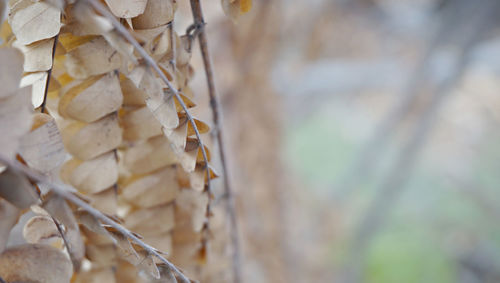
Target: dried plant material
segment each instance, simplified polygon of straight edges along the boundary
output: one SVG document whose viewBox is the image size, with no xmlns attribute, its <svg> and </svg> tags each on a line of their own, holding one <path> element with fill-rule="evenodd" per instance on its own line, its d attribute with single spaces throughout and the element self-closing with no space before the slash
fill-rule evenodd
<svg viewBox="0 0 500 283">
<path fill-rule="evenodd" d="M 116 281 L 115 276 L 115 272 L 113 267 L 106 267 L 102 268 L 94 268 L 90 270 L 80 273 L 79 273 L 74 282 L 75 283 L 99 283 L 104 282 L 108 283 L 123 282 L 121 281 Z"/>
<path fill-rule="evenodd" d="M 207 181 L 207 173 L 205 167 L 200 165 L 197 165 L 194 171 L 190 174 L 189 175 L 190 187 L 195 190 L 201 193 L 204 189 Z M 213 179 L 217 177 L 217 176 L 214 171 L 210 167 L 210 179 Z"/>
<path fill-rule="evenodd" d="M 91 231 L 99 234 L 109 236 L 108 232 L 107 231 L 95 217 L 88 212 L 83 210 L 80 210 L 75 213 L 75 217 L 76 217 L 78 222 L 82 224 L 86 227 Z"/>
<path fill-rule="evenodd" d="M 79 84 L 71 88 L 64 93 L 59 103 L 59 113 L 64 117 L 68 117 L 89 123 L 97 120 L 119 109 L 122 103 L 123 99 L 119 82 L 117 75 L 113 73 L 109 73 L 101 76 L 90 77 Z"/>
<path fill-rule="evenodd" d="M 48 245 L 40 244 L 27 244 L 9 248 L 0 255 L 0 275 L 6 282 L 28 282 L 51 283 L 68 283 L 73 273 L 72 265 L 68 258 L 59 250 Z"/>
<path fill-rule="evenodd" d="M 162 135 L 151 139 L 141 144 L 130 147 L 124 154 L 124 164 L 133 174 L 142 174 L 152 172 L 163 167 L 177 163 L 177 159 L 168 142 Z"/>
<path fill-rule="evenodd" d="M 115 245 L 102 245 L 86 244 L 86 255 L 89 260 L 91 260 L 93 268 L 98 267 L 105 267 L 113 265 L 117 258 L 116 249 Z"/>
<path fill-rule="evenodd" d="M 109 152 L 107 153 L 86 161 L 72 160 L 65 164 L 64 169 L 65 179 L 82 193 L 87 194 L 91 194 L 98 193 L 110 187 L 118 181 L 118 165 L 113 152 Z"/>
<path fill-rule="evenodd" d="M 173 250 L 172 245 L 172 240 L 171 231 L 166 231 L 168 232 L 164 232 L 157 234 L 153 234 L 144 236 L 144 241 L 150 245 L 154 247 L 160 251 L 170 254 L 171 254 L 172 250 Z"/>
<path fill-rule="evenodd" d="M 61 14 L 59 9 L 42 1 L 21 0 L 12 7 L 9 16 L 9 22 L 16 37 L 19 42 L 26 45 L 41 40 L 51 38 L 58 34 L 61 26 L 60 18 Z"/>
<path fill-rule="evenodd" d="M 31 91 L 32 103 L 33 107 L 39 107 L 43 100 L 45 92 L 46 82 L 48 77 L 48 73 L 44 71 L 41 72 L 29 73 L 21 79 L 20 86 L 21 87 L 31 86 L 32 92 Z"/>
<path fill-rule="evenodd" d="M 111 11 L 116 17 L 123 18 L 133 18 L 138 16 L 144 13 L 145 8 L 148 1 L 146 0 L 105 0 L 106 4 L 107 4 Z"/>
<path fill-rule="evenodd" d="M 58 40 L 59 42 L 66 51 L 67 52 L 69 52 L 80 46 L 93 40 L 99 37 L 95 35 L 92 35 L 78 36 L 73 33 L 62 33 L 61 35 L 60 33 Z"/>
<path fill-rule="evenodd" d="M 89 195 L 88 195 L 91 200 L 91 204 L 96 208 L 104 213 L 108 214 L 109 215 L 115 215 L 118 208 L 117 200 L 116 195 L 116 191 L 114 187 L 112 187 L 108 189 L 95 194 Z"/>
<path fill-rule="evenodd" d="M 228 16 L 235 22 L 237 21 L 240 15 L 246 13 L 250 11 L 252 7 L 252 0 L 221 0 L 222 6 L 225 13 Z"/>
<path fill-rule="evenodd" d="M 167 204 L 151 208 L 137 210 L 133 212 L 126 216 L 125 221 L 125 226 L 132 230 L 137 232 L 145 237 L 149 235 L 154 235 L 169 231 L 175 226 L 174 213 L 174 205 Z M 144 219 L 148 219 L 150 221 L 144 221 Z"/>
<path fill-rule="evenodd" d="M 206 133 L 210 131 L 210 127 L 205 123 L 199 120 L 195 119 L 194 118 L 195 124 L 200 135 L 201 134 Z M 188 123 L 188 127 L 187 136 L 191 136 L 195 135 L 195 131 L 191 123 Z"/>
<path fill-rule="evenodd" d="M 122 121 L 124 132 L 123 138 L 126 140 L 131 141 L 141 140 L 160 135 L 162 134 L 161 125 L 155 118 L 150 110 L 146 107 L 142 107 L 140 108 L 129 112 L 123 116 Z"/>
<path fill-rule="evenodd" d="M 176 221 L 178 221 L 181 226 L 188 223 L 193 231 L 200 231 L 202 228 L 206 220 L 205 213 L 208 200 L 207 194 L 202 193 L 191 190 L 182 190 L 176 200 Z"/>
<path fill-rule="evenodd" d="M 8 168 L 0 174 L 0 197 L 6 200 L 20 209 L 25 209 L 34 204 L 38 201 L 38 196 L 33 186 L 29 183 L 28 179 L 24 176 L 19 174 Z"/>
<path fill-rule="evenodd" d="M 90 124 L 86 124 L 81 122 L 74 122 L 67 126 L 62 130 L 62 134 L 64 143 L 68 152 L 77 158 L 83 160 L 88 160 L 110 151 L 119 146 L 122 140 L 122 130 L 118 122 L 117 116 L 112 114 L 110 115 Z"/>
<path fill-rule="evenodd" d="M 192 55 L 191 50 L 191 40 L 188 35 L 184 35 L 180 37 L 181 38 L 177 41 L 178 45 L 176 51 L 176 63 L 178 67 L 185 66 L 189 63 L 190 60 Z"/>
<path fill-rule="evenodd" d="M 33 244 L 49 244 L 53 241 L 62 238 L 52 218 L 45 216 L 34 216 L 26 223 L 23 229 L 23 235 L 27 242 Z"/>
<path fill-rule="evenodd" d="M 161 85 L 151 72 L 144 67 L 137 67 L 129 76 L 130 80 L 142 91 L 147 94 L 146 104 L 158 122 L 164 127 L 168 129 L 178 127 L 179 121 L 176 109 L 173 95 L 164 91 Z"/>
<path fill-rule="evenodd" d="M 102 35 L 111 31 L 113 27 L 109 20 L 104 17 L 99 15 L 95 13 L 91 7 L 86 3 L 80 1 L 75 4 L 73 8 L 72 14 L 82 25 L 86 27 L 86 31 L 91 34 L 98 34 Z"/>
<path fill-rule="evenodd" d="M 24 63 L 23 55 L 20 51 L 14 48 L 2 48 L 0 51 L 0 84 L 2 87 L 0 91 L 0 98 L 4 98 L 11 95 L 19 89 L 19 83 L 21 79 L 23 72 L 23 61 Z"/>
<path fill-rule="evenodd" d="M 102 37 L 97 37 L 77 47 L 69 52 L 66 59 L 65 64 L 69 75 L 78 79 L 84 79 L 90 76 L 107 73 L 121 67 L 122 63 L 122 58 L 120 53 L 116 52 L 112 46 Z"/>
<path fill-rule="evenodd" d="M 135 29 L 150 29 L 158 27 L 166 24 L 172 21 L 176 9 L 176 5 L 175 1 L 171 0 L 148 0 L 144 12 L 138 16 L 132 19 L 132 23 Z"/>
<path fill-rule="evenodd" d="M 19 141 L 22 136 L 29 131 L 31 124 L 31 115 L 32 111 L 31 100 L 31 88 L 22 88 L 9 97 L 0 99 L 0 134 L 0 155 L 11 158 L 14 157 L 19 145 Z"/>
<path fill-rule="evenodd" d="M 65 237 L 67 241 L 68 246 L 68 251 L 74 266 L 75 270 L 79 269 L 81 261 L 83 258 L 85 253 L 85 249 L 84 245 L 76 219 L 72 211 L 66 202 L 63 198 L 55 195 L 51 195 L 50 197 L 45 200 L 42 206 L 49 214 L 63 224 L 66 229 L 65 233 Z"/>
<path fill-rule="evenodd" d="M 21 212 L 18 208 L 10 203 L 3 199 L 0 199 L 0 252 L 4 250 L 8 240 L 10 232 L 13 227 L 17 222 Z"/>
<path fill-rule="evenodd" d="M 52 54 L 54 43 L 54 38 L 50 38 L 32 43 L 33 44 L 25 45 L 21 44 L 17 41 L 13 42 L 13 46 L 19 49 L 23 52 L 24 56 L 24 63 L 23 67 L 25 72 L 32 72 L 45 71 L 49 70 L 52 66 Z"/>
<path fill-rule="evenodd" d="M 115 239 L 116 242 L 119 249 L 118 248 L 118 253 L 120 257 L 134 265 L 137 265 L 140 261 L 140 257 L 130 243 L 130 242 L 127 237 L 120 233 L 115 231 L 109 231 L 111 236 Z"/>
<path fill-rule="evenodd" d="M 141 106 L 145 105 L 145 101 L 147 98 L 147 94 L 143 92 L 143 91 L 136 87 L 134 83 L 124 75 L 120 74 L 120 84 L 123 95 L 123 105 L 126 106 Z"/>
<path fill-rule="evenodd" d="M 140 253 L 143 258 L 139 264 L 138 266 L 144 271 L 151 276 L 156 279 L 160 279 L 160 273 L 156 265 L 152 256 L 146 252 L 145 251 L 141 251 L 141 253 Z"/>
<path fill-rule="evenodd" d="M 130 203 L 136 206 L 146 208 L 173 201 L 179 193 L 179 187 L 176 180 L 177 170 L 173 167 L 168 167 L 153 174 L 138 178 L 134 178 L 125 185 L 122 190 L 121 196 Z"/>
<path fill-rule="evenodd" d="M 188 122 L 187 118 L 184 117 L 184 118 L 180 120 L 180 124 L 177 128 L 173 129 L 169 129 L 163 128 L 163 132 L 170 142 L 171 142 L 174 152 L 181 152 L 185 149 L 186 145 L 187 137 L 187 131 L 189 122 Z"/>
<path fill-rule="evenodd" d="M 61 136 L 54 119 L 50 115 L 38 113 L 33 116 L 33 130 L 21 138 L 19 152 L 29 166 L 43 173 L 48 173 L 57 168 L 62 164 L 66 156 Z"/>
</svg>

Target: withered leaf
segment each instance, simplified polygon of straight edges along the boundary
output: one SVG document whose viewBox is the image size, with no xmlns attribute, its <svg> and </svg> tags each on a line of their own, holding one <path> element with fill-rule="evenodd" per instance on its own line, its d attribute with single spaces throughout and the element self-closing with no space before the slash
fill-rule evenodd
<svg viewBox="0 0 500 283">
<path fill-rule="evenodd" d="M 65 164 L 62 170 L 66 176 L 63 178 L 67 181 L 81 192 L 85 194 L 92 194 L 100 192 L 115 184 L 118 179 L 118 165 L 113 152 L 109 152 L 88 161 L 71 160 Z"/>
<path fill-rule="evenodd" d="M 79 269 L 81 261 L 85 254 L 85 249 L 84 245 L 76 219 L 71 209 L 63 198 L 56 195 L 52 195 L 46 199 L 42 206 L 49 214 L 63 224 L 66 229 L 65 234 L 69 247 L 68 251 L 71 256 L 75 270 Z"/>
<path fill-rule="evenodd" d="M 150 207 L 161 204 L 167 203 L 175 199 L 175 198 L 179 192 L 179 187 L 176 178 L 176 169 L 172 167 L 168 167 L 155 173 L 143 177 L 135 178 L 128 182 L 128 184 L 123 187 L 121 195 L 127 201 L 139 207 Z"/>
<path fill-rule="evenodd" d="M 118 110 L 121 106 L 123 99 L 117 74 L 109 73 L 101 76 L 90 77 L 79 84 L 71 88 L 64 93 L 59 103 L 59 113 L 64 117 L 68 117 L 89 123 L 98 120 L 106 115 Z"/>
<path fill-rule="evenodd" d="M 122 130 L 119 124 L 118 119 L 115 114 L 111 114 L 91 124 L 87 124 L 80 122 L 74 122 L 62 129 L 62 135 L 64 143 L 68 152 L 79 159 L 84 160 L 88 160 L 110 151 L 118 147 L 122 140 Z"/>
<path fill-rule="evenodd" d="M 11 229 L 17 222 L 21 211 L 16 207 L 5 200 L 0 198 L 0 252 L 3 251 L 7 243 Z"/>
<path fill-rule="evenodd" d="M 169 165 L 177 164 L 177 159 L 170 145 L 169 141 L 162 136 L 157 136 L 159 137 L 152 138 L 143 143 L 132 146 L 124 153 L 124 164 L 133 174 L 142 174 L 151 172 Z"/>
<path fill-rule="evenodd" d="M 2 133 L 0 136 L 0 154 L 5 157 L 9 158 L 13 158 L 19 146 L 19 141 L 22 136 L 29 131 L 31 124 L 31 115 L 32 111 L 31 98 L 31 89 L 29 88 L 22 88 L 9 97 L 0 99 L 0 132 Z"/>
<path fill-rule="evenodd" d="M 125 226 L 138 233 L 145 237 L 149 235 L 154 235 L 169 231 L 175 226 L 174 213 L 174 206 L 170 204 L 167 204 L 145 209 L 139 209 L 131 213 L 125 217 Z M 144 221 L 144 219 L 148 219 L 148 221 Z"/>
<path fill-rule="evenodd" d="M 146 107 L 141 107 L 125 114 L 122 119 L 124 131 L 124 139 L 130 141 L 141 140 L 160 135 L 162 134 L 161 125 L 155 118 L 150 110 Z"/>
<path fill-rule="evenodd" d="M 11 95 L 19 89 L 19 83 L 21 79 L 23 72 L 23 61 L 24 63 L 23 55 L 20 51 L 14 48 L 2 48 L 0 51 L 0 84 L 2 87 L 0 91 L 0 98 L 4 98 Z"/>
<path fill-rule="evenodd" d="M 20 44 L 17 40 L 12 45 L 18 48 L 23 52 L 24 56 L 24 63 L 23 67 L 25 72 L 32 72 L 45 71 L 49 70 L 52 66 L 52 55 L 54 40 L 54 38 L 50 38 L 32 43 L 33 44 L 26 45 Z"/>
<path fill-rule="evenodd" d="M 175 1 L 171 0 L 148 0 L 144 12 L 132 19 L 133 26 L 137 29 L 149 29 L 161 26 L 166 24 L 172 20 L 176 9 L 176 5 Z"/>
<path fill-rule="evenodd" d="M 34 124 L 38 126 L 30 132 L 23 136 L 20 142 L 19 152 L 23 158 L 31 168 L 35 169 L 43 173 L 48 173 L 60 166 L 64 160 L 66 156 L 61 136 L 54 119 L 49 115 L 41 113 L 38 113 L 33 116 Z"/>
<path fill-rule="evenodd" d="M 11 25 L 13 33 L 15 34 L 18 41 L 22 44 L 29 44 L 44 39 L 54 37 L 57 33 L 58 35 L 61 25 L 60 19 L 61 13 L 59 9 L 46 3 L 43 1 L 21 0 L 12 7 L 9 16 L 9 24 Z"/>
<path fill-rule="evenodd" d="M 116 17 L 123 18 L 132 18 L 138 16 L 143 13 L 146 7 L 148 0 L 105 0 L 106 4 L 107 4 L 111 11 Z"/>
<path fill-rule="evenodd" d="M 121 67 L 122 63 L 122 56 L 102 37 L 96 37 L 70 51 L 67 55 L 65 65 L 70 76 L 80 79 L 84 79 L 90 76 L 107 73 Z"/>
<path fill-rule="evenodd" d="M 24 209 L 29 207 L 30 205 L 35 204 L 38 200 L 38 196 L 33 187 L 25 176 L 19 174 L 8 168 L 0 174 L 0 196 L 6 200 L 20 209 Z"/>
<path fill-rule="evenodd" d="M 73 273 L 72 265 L 68 258 L 59 250 L 51 246 L 42 244 L 27 244 L 9 248 L 0 255 L 0 276 L 8 282 L 29 282 L 52 283 L 68 283 Z"/>
<path fill-rule="evenodd" d="M 47 216 L 34 216 L 26 223 L 23 229 L 23 235 L 28 243 L 37 244 L 35 243 L 44 244 L 50 244 L 53 240 L 62 238 L 52 218 Z"/>
</svg>

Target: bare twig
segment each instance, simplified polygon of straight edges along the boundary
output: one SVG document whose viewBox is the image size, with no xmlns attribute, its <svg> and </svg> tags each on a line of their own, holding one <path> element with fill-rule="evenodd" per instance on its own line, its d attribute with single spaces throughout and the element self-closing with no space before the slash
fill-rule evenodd
<svg viewBox="0 0 500 283">
<path fill-rule="evenodd" d="M 202 154 L 204 160 L 207 179 L 206 189 L 209 196 L 208 198 L 207 211 L 207 216 L 211 215 L 211 198 L 212 194 L 209 163 L 204 144 L 202 141 L 200 133 L 193 118 L 186 105 L 182 99 L 178 90 L 171 84 L 156 62 L 138 42 L 131 34 L 111 13 L 99 0 L 82 0 L 88 2 L 92 7 L 109 20 L 116 30 L 119 33 L 134 47 L 144 60 L 148 66 L 152 68 L 171 91 L 183 109 L 196 135 Z M 209 224 L 207 221 L 207 227 Z"/>
<path fill-rule="evenodd" d="M 226 197 L 226 213 L 229 219 L 229 231 L 231 239 L 233 266 L 233 280 L 237 283 L 241 282 L 241 257 L 240 252 L 237 219 L 232 190 L 229 180 L 229 176 L 226 159 L 220 119 L 220 105 L 216 92 L 214 75 L 208 47 L 206 34 L 204 28 L 205 23 L 200 2 L 199 0 L 191 0 L 190 2 L 195 25 L 201 26 L 201 30 L 198 34 L 198 38 L 206 76 L 208 88 L 208 92 L 210 99 L 210 104 L 212 111 L 212 116 L 214 127 L 213 132 L 216 136 L 218 145 L 223 174 L 224 190 L 224 194 Z"/>
<path fill-rule="evenodd" d="M 185 282 L 190 282 L 188 278 L 174 265 L 166 259 L 153 247 L 145 243 L 127 229 L 122 226 L 76 196 L 71 193 L 71 191 L 76 191 L 76 189 L 68 185 L 51 181 L 45 176 L 37 172 L 17 161 L 13 161 L 0 155 L 0 162 L 19 172 L 21 172 L 31 179 L 44 184 L 48 186 L 51 191 L 86 211 L 102 222 L 112 227 L 129 239 L 131 240 L 150 254 L 155 256 L 166 265 L 174 272 Z"/>
<path fill-rule="evenodd" d="M 40 107 L 41 111 L 41 113 L 45 113 L 46 107 L 47 96 L 51 78 L 51 76 L 53 68 L 55 53 L 58 41 L 59 34 L 58 34 L 54 37 L 54 41 L 52 51 L 52 63 L 50 68 L 47 72 L 47 78 L 45 86 L 44 95 L 42 103 Z"/>
</svg>

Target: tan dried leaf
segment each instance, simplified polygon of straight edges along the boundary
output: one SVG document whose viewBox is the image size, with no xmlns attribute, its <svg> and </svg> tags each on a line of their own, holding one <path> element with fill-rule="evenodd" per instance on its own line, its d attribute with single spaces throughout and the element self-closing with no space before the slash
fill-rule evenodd
<svg viewBox="0 0 500 283">
<path fill-rule="evenodd" d="M 158 136 L 140 144 L 134 145 L 125 151 L 124 158 L 124 164 L 133 174 L 142 174 L 151 172 L 169 165 L 177 164 L 177 159 L 171 148 L 169 141 L 162 136 Z"/>
<path fill-rule="evenodd" d="M 115 156 L 113 152 L 109 152 L 93 159 L 82 161 L 73 159 L 66 163 L 65 163 L 63 171 L 65 175 L 64 179 L 76 188 L 82 193 L 87 194 L 91 194 L 98 193 L 110 187 L 118 181 L 118 165 Z"/>
<path fill-rule="evenodd" d="M 0 51 L 0 84 L 2 87 L 0 91 L 0 98 L 4 98 L 12 95 L 19 89 L 19 85 L 23 72 L 23 54 L 18 50 L 14 48 L 2 48 Z"/>
<path fill-rule="evenodd" d="M 161 125 L 153 115 L 153 113 L 146 107 L 142 107 L 135 110 L 129 112 L 123 116 L 122 121 L 124 132 L 123 139 L 130 141 L 142 140 L 157 136 L 162 134 Z"/>
<path fill-rule="evenodd" d="M 38 196 L 36 192 L 34 187 L 29 183 L 28 179 L 24 176 L 19 174 L 8 168 L 0 174 L 0 196 L 6 200 L 20 209 L 24 209 L 27 208 L 38 201 Z"/>
<path fill-rule="evenodd" d="M 143 177 L 134 177 L 124 185 L 121 194 L 121 196 L 130 203 L 139 207 L 151 207 L 173 201 L 179 193 L 179 187 L 176 178 L 177 173 L 175 167 L 168 167 L 153 174 L 147 175 Z M 164 185 L 168 183 L 168 186 Z"/>
<path fill-rule="evenodd" d="M 19 49 L 23 52 L 25 58 L 23 67 L 25 72 L 32 72 L 45 71 L 49 70 L 52 66 L 52 53 L 54 42 L 54 37 L 49 39 L 41 40 L 28 45 L 24 45 L 17 41 L 13 42 L 13 46 Z"/>
<path fill-rule="evenodd" d="M 65 236 L 67 243 L 69 247 L 68 251 L 71 256 L 75 270 L 79 269 L 81 261 L 85 254 L 85 247 L 80 232 L 78 224 L 74 215 L 71 209 L 63 198 L 56 195 L 52 195 L 45 200 L 42 206 L 49 214 L 60 222 L 66 228 L 65 232 Z"/>
<path fill-rule="evenodd" d="M 53 240 L 61 238 L 60 234 L 52 218 L 47 216 L 34 216 L 26 223 L 23 229 L 23 235 L 28 243 L 37 244 L 35 243 L 44 244 L 50 244 Z"/>
<path fill-rule="evenodd" d="M 105 0 L 106 4 L 107 4 L 111 11 L 116 17 L 123 18 L 131 18 L 136 17 L 144 13 L 145 8 L 148 1 L 146 0 Z"/>
<path fill-rule="evenodd" d="M 82 82 L 66 91 L 63 95 L 59 103 L 59 113 L 64 117 L 68 117 L 89 123 L 98 120 L 106 115 L 118 110 L 121 106 L 123 98 L 117 74 L 113 72 L 105 75 L 90 77 Z"/>
<path fill-rule="evenodd" d="M 121 67 L 122 65 L 122 56 L 102 37 L 96 37 L 85 43 L 80 45 L 68 53 L 65 63 L 68 73 L 71 76 L 78 79 L 84 79 L 90 76 L 107 73 Z"/>
<path fill-rule="evenodd" d="M 7 243 L 11 229 L 17 222 L 21 212 L 17 207 L 11 204 L 4 199 L 0 199 L 0 252 L 3 251 Z"/>
<path fill-rule="evenodd" d="M 40 244 L 26 244 L 12 247 L 4 251 L 0 256 L 0 275 L 6 282 L 28 282 L 51 283 L 69 283 L 73 272 L 72 265 L 69 259 L 59 250 L 48 245 Z"/>
<path fill-rule="evenodd" d="M 74 122 L 62 129 L 62 135 L 64 143 L 68 152 L 77 158 L 83 160 L 88 160 L 110 151 L 118 147 L 122 140 L 122 130 L 119 124 L 118 119 L 115 114 L 111 114 L 91 124 L 87 124 L 80 122 Z"/>
<path fill-rule="evenodd" d="M 150 208 L 137 210 L 131 213 L 125 217 L 125 226 L 133 231 L 138 233 L 145 237 L 149 235 L 155 235 L 167 232 L 174 228 L 175 224 L 174 215 L 174 206 L 170 204 L 166 204 Z M 146 219 L 149 221 L 144 221 Z"/>
<path fill-rule="evenodd" d="M 43 1 L 21 0 L 12 7 L 9 16 L 9 24 L 11 25 L 13 33 L 15 34 L 18 41 L 22 44 L 30 44 L 39 40 L 51 38 L 58 34 L 61 26 L 60 17 L 61 17 L 61 13 L 59 9 Z"/>
<path fill-rule="evenodd" d="M 19 146 L 20 138 L 29 131 L 31 124 L 31 115 L 32 111 L 31 98 L 31 88 L 27 87 L 19 90 L 9 97 L 0 99 L 0 134 L 0 154 L 5 157 L 10 158 L 14 158 L 16 152 Z"/>
<path fill-rule="evenodd" d="M 20 143 L 19 152 L 20 154 L 30 167 L 43 173 L 48 173 L 57 168 L 61 165 L 66 157 L 66 154 L 60 133 L 54 119 L 49 115 L 41 113 L 36 113 L 33 118 L 36 127 L 29 133 L 22 137 Z"/>
<path fill-rule="evenodd" d="M 186 189 L 182 190 L 176 200 L 176 222 L 179 222 L 180 227 L 188 223 L 192 230 L 197 232 L 201 231 L 202 227 L 206 220 L 206 209 L 208 201 L 208 197 L 207 194 L 191 190 Z"/>
<path fill-rule="evenodd" d="M 175 10 L 177 5 L 174 0 L 148 0 L 144 12 L 131 20 L 135 29 L 149 29 L 158 27 L 166 24 L 173 20 Z"/>
</svg>

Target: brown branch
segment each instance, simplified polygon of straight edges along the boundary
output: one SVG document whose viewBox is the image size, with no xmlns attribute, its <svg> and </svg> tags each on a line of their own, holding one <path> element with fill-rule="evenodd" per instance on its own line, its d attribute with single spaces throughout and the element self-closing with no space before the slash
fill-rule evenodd
<svg viewBox="0 0 500 283">
<path fill-rule="evenodd" d="M 150 254 L 155 256 L 166 265 L 174 272 L 185 282 L 191 282 L 176 266 L 166 259 L 153 247 L 145 243 L 131 232 L 101 212 L 71 193 L 73 191 L 77 191 L 74 187 L 64 184 L 50 181 L 46 176 L 39 173 L 17 161 L 13 161 L 0 155 L 0 162 L 17 171 L 22 173 L 31 179 L 48 186 L 52 192 L 62 197 L 68 201 L 76 205 L 104 223 L 112 227 L 129 239 L 131 240 Z"/>
<path fill-rule="evenodd" d="M 206 76 L 208 88 L 208 92 L 210 99 L 210 104 L 212 111 L 212 116 L 214 127 L 213 131 L 217 138 L 220 158 L 223 173 L 224 193 L 226 197 L 226 212 L 229 218 L 231 243 L 232 244 L 233 260 L 233 280 L 237 283 L 241 282 L 241 263 L 237 221 L 232 189 L 230 185 L 221 127 L 220 116 L 220 106 L 216 92 L 214 75 L 211 60 L 209 54 L 206 34 L 204 28 L 205 24 L 200 1 L 198 0 L 191 0 L 190 2 L 195 24 L 201 26 L 201 30 L 198 34 L 198 38 Z"/>
<path fill-rule="evenodd" d="M 54 38 L 54 40 L 52 52 L 52 63 L 50 68 L 47 72 L 47 78 L 45 86 L 44 95 L 42 103 L 40 107 L 41 111 L 41 113 L 44 113 L 45 112 L 47 96 L 50 83 L 51 76 L 53 68 L 54 62 L 55 53 L 58 41 L 59 34 L 57 34 Z"/>
<path fill-rule="evenodd" d="M 83 0 L 88 2 L 94 9 L 109 20 L 116 30 L 119 33 L 134 47 L 144 60 L 148 66 L 152 68 L 157 73 L 160 78 L 167 86 L 173 94 L 185 112 L 186 116 L 192 127 L 198 140 L 198 143 L 201 149 L 202 155 L 204 160 L 207 179 L 206 189 L 209 196 L 208 198 L 207 211 L 207 216 L 211 215 L 211 201 L 212 193 L 210 177 L 210 171 L 208 159 L 204 144 L 203 144 L 200 133 L 193 118 L 181 97 L 179 92 L 169 81 L 156 62 L 138 42 L 132 35 L 111 13 L 99 0 Z M 208 221 L 207 226 L 208 228 Z"/>
</svg>

